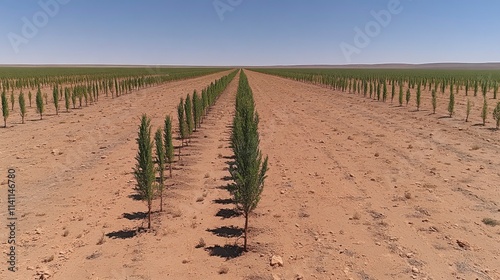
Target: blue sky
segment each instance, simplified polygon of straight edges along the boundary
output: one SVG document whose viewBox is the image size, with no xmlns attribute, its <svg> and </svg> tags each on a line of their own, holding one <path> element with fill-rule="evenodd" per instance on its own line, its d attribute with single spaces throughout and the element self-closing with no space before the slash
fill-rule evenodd
<svg viewBox="0 0 500 280">
<path fill-rule="evenodd" d="M 500 62 L 500 1 L 480 0 L 400 0 L 397 9 L 388 9 L 388 5 L 396 5 L 397 0 L 174 0 L 1 0 L 0 5 L 0 64 L 146 64 L 189 65 L 274 65 L 307 64 L 470 62 Z M 49 15 L 40 3 L 57 3 L 56 12 Z M 372 14 L 381 12 L 392 15 L 390 21 L 377 21 Z M 355 36 L 368 36 L 369 42 L 356 43 Z M 372 29 L 369 37 L 366 33 L 367 27 Z M 35 31 L 25 26 L 33 24 Z M 361 30 L 365 35 L 359 35 L 355 30 Z M 222 9 L 217 12 L 214 3 Z"/>
</svg>

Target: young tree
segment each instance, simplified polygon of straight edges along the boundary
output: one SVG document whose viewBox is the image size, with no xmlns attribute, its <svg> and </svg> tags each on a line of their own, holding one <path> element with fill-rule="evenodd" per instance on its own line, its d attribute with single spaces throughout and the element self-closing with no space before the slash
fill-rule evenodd
<svg viewBox="0 0 500 280">
<path fill-rule="evenodd" d="M 179 148 L 179 160 L 180 158 L 180 151 L 182 146 L 184 146 L 184 143 L 187 138 L 187 126 L 185 117 L 184 106 L 184 102 L 182 98 L 181 97 L 177 110 L 178 114 L 179 130 L 179 134 L 181 141 L 182 144 L 181 145 Z"/>
<path fill-rule="evenodd" d="M 233 129 L 231 139 L 231 143 L 235 158 L 235 164 L 230 169 L 231 175 L 235 183 L 231 190 L 238 208 L 242 211 L 245 218 L 244 235 L 244 250 L 247 251 L 248 229 L 248 219 L 250 214 L 257 206 L 264 186 L 264 182 L 268 168 L 268 157 L 263 160 L 262 154 L 259 148 L 259 142 L 258 125 L 259 119 L 254 107 L 254 103 L 250 87 L 243 72 L 240 73 L 240 84 L 237 95 L 236 104 L 236 113 L 233 122 Z"/>
<path fill-rule="evenodd" d="M 473 104 L 472 103 L 469 98 L 468 100 L 467 98 L 466 113 L 466 118 L 465 122 L 469 122 L 468 121 L 470 114 L 470 113 L 472 109 Z"/>
<path fill-rule="evenodd" d="M 380 101 L 381 95 L 381 85 L 379 81 L 377 84 L 377 93 L 376 91 L 377 97 L 377 101 Z"/>
<path fill-rule="evenodd" d="M 403 86 L 402 82 L 400 82 L 399 87 L 399 105 L 400 107 L 403 106 L 403 99 L 404 93 Z"/>
<path fill-rule="evenodd" d="M 384 81 L 383 86 L 383 98 L 382 96 L 383 102 L 386 102 L 387 98 L 388 92 L 386 81 Z"/>
<path fill-rule="evenodd" d="M 189 94 L 188 94 L 185 101 L 184 108 L 186 117 L 187 131 L 187 136 L 189 140 L 189 142 L 194 129 L 194 124 L 192 106 L 192 102 Z"/>
<path fill-rule="evenodd" d="M 449 115 L 450 119 L 454 113 L 455 100 L 454 96 L 454 92 L 452 90 L 450 93 L 448 108 Z"/>
<path fill-rule="evenodd" d="M 5 90 L 3 90 L 1 97 L 2 108 L 2 112 L 4 120 L 4 126 L 6 129 L 6 123 L 9 116 L 9 109 L 7 96 Z"/>
<path fill-rule="evenodd" d="M 395 95 L 395 82 L 393 79 L 391 89 L 391 103 L 392 105 Z"/>
<path fill-rule="evenodd" d="M 40 121 L 43 117 L 44 109 L 44 104 L 42 94 L 40 89 L 39 87 L 36 96 L 37 113 L 41 114 L 40 115 Z"/>
<path fill-rule="evenodd" d="M 14 93 L 12 90 L 10 97 L 11 105 L 11 111 L 14 111 L 15 98 Z"/>
<path fill-rule="evenodd" d="M 56 112 L 56 115 L 60 114 L 59 113 L 59 91 L 56 84 L 55 86 L 54 84 L 53 91 L 53 100 Z"/>
<path fill-rule="evenodd" d="M 152 148 L 153 144 L 151 140 L 151 128 L 150 119 L 144 114 L 141 119 L 141 123 L 139 129 L 137 141 L 138 147 L 138 152 L 136 156 L 136 165 L 134 169 L 134 175 L 137 182 L 137 185 L 135 189 L 138 193 L 141 199 L 147 202 L 148 208 L 148 229 L 151 229 L 151 215 L 152 203 L 154 195 L 155 171 L 154 172 L 153 155 Z"/>
<path fill-rule="evenodd" d="M 31 109 L 32 106 L 32 94 L 30 90 L 28 93 L 29 105 Z"/>
<path fill-rule="evenodd" d="M 76 109 L 76 103 L 78 95 L 76 88 L 73 88 L 72 95 L 71 94 L 71 99 L 73 107 L 73 109 Z"/>
<path fill-rule="evenodd" d="M 195 132 L 200 125 L 200 112 L 201 112 L 200 108 L 199 108 L 201 104 L 199 103 L 197 91 L 196 93 L 196 89 L 193 94 L 192 100 L 193 108 L 193 114 L 194 126 L 194 130 Z"/>
<path fill-rule="evenodd" d="M 493 99 L 497 99 L 498 92 L 499 86 L 498 82 L 496 80 L 493 85 Z"/>
<path fill-rule="evenodd" d="M 483 108 L 482 106 L 482 111 L 481 115 L 483 123 L 482 123 L 484 127 L 486 124 L 487 112 L 488 108 L 487 99 L 488 98 L 484 97 Z"/>
<path fill-rule="evenodd" d="M 165 159 L 166 157 L 164 144 L 163 140 L 162 129 L 158 128 L 155 134 L 156 157 L 156 162 L 158 166 L 159 176 L 159 183 L 158 187 L 160 194 L 160 212 L 163 212 L 163 199 L 164 181 Z"/>
<path fill-rule="evenodd" d="M 493 112 L 493 117 L 496 123 L 496 130 L 499 130 L 500 126 L 500 102 L 498 102 Z"/>
<path fill-rule="evenodd" d="M 70 101 L 71 97 L 70 96 L 70 92 L 68 88 L 65 88 L 64 91 L 65 106 L 66 112 L 69 112 L 70 105 Z"/>
<path fill-rule="evenodd" d="M 416 98 L 416 103 L 417 111 L 419 111 L 421 103 L 421 86 L 419 82 L 417 89 Z"/>
<path fill-rule="evenodd" d="M 165 152 L 166 162 L 168 162 L 169 166 L 170 178 L 172 178 L 172 166 L 174 159 L 174 150 L 172 132 L 172 120 L 170 116 L 166 116 L 165 120 L 164 129 L 164 138 L 165 144 L 164 142 Z"/>
<path fill-rule="evenodd" d="M 436 112 L 437 104 L 437 95 L 435 90 L 432 90 L 432 100 L 433 114 L 437 113 Z"/>
<path fill-rule="evenodd" d="M 205 116 L 208 112 L 208 108 L 209 106 L 208 101 L 207 90 L 205 89 L 203 90 L 202 91 L 202 95 L 203 111 L 203 112 Z"/>
<path fill-rule="evenodd" d="M 26 107 L 24 94 L 21 90 L 19 97 L 19 100 L 20 114 L 22 118 L 22 122 L 24 125 L 25 121 L 26 111 Z"/>
<path fill-rule="evenodd" d="M 410 88 L 408 88 L 406 94 L 406 105 L 407 107 L 410 100 L 411 96 Z"/>
</svg>

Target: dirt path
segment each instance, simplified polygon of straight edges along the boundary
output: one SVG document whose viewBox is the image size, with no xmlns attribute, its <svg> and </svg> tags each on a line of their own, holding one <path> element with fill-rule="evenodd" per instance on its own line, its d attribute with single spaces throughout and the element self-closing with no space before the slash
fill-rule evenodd
<svg viewBox="0 0 500 280">
<path fill-rule="evenodd" d="M 495 279 L 499 277 L 499 228 L 485 225 L 480 221 L 487 217 L 499 219 L 500 160 L 497 155 L 500 151 L 498 135 L 488 130 L 472 127 L 467 134 L 456 121 L 429 116 L 424 112 L 412 112 L 352 95 L 339 93 L 320 87 L 257 73 L 249 71 L 249 80 L 254 92 L 257 108 L 261 117 L 261 147 L 270 156 L 271 170 L 259 213 L 270 213 L 270 218 L 258 218 L 256 228 L 268 227 L 279 239 L 265 238 L 291 262 L 280 271 L 287 280 L 300 270 L 305 275 L 315 275 L 320 279 L 406 279 L 410 277 L 433 279 L 465 278 Z M 268 221 L 272 216 L 275 223 Z"/>
</svg>

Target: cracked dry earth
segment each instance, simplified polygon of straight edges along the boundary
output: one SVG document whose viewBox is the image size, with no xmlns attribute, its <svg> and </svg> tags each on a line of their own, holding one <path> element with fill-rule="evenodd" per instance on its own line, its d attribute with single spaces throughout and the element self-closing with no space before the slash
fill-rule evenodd
<svg viewBox="0 0 500 280">
<path fill-rule="evenodd" d="M 232 160 L 229 140 L 238 76 L 228 87 L 211 110 L 188 147 L 183 148 L 181 160 L 174 164 L 173 178 L 167 180 L 164 213 L 154 212 L 152 232 L 136 232 L 137 228 L 145 225 L 143 218 L 146 205 L 134 199 L 132 168 L 136 151 L 135 139 L 140 115 L 148 112 L 155 130 L 161 124 L 166 113 L 176 118 L 175 109 L 180 97 L 201 89 L 227 72 L 167 84 L 133 93 L 64 115 L 13 127 L 1 132 L 2 166 L 11 165 L 17 167 L 19 203 L 19 270 L 14 276 L 1 266 L 0 279 L 34 279 L 41 271 L 55 279 L 500 279 L 500 227 L 483 224 L 484 217 L 500 221 L 500 133 L 456 119 L 444 119 L 445 109 L 434 116 L 423 110 L 418 112 L 314 85 L 284 79 L 246 70 L 260 117 L 261 150 L 269 156 L 270 168 L 260 204 L 250 219 L 250 252 L 240 255 L 235 244 L 242 244 L 241 233 L 243 218 L 235 211 L 227 191 L 228 161 Z M 281 256 L 284 266 L 270 267 L 271 256 Z M 0 231 L 2 240 L 6 240 L 6 231 Z"/>
</svg>

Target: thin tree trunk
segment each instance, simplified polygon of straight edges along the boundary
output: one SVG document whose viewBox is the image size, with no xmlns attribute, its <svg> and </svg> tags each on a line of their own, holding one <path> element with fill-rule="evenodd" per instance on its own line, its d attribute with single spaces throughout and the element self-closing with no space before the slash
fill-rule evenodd
<svg viewBox="0 0 500 280">
<path fill-rule="evenodd" d="M 248 229 L 248 213 L 245 214 L 245 218 L 244 235 L 244 250 L 245 252 L 249 251 L 247 249 L 247 245 Z"/>
<path fill-rule="evenodd" d="M 152 228 L 151 227 L 151 202 L 148 202 L 148 229 Z"/>
<path fill-rule="evenodd" d="M 163 190 L 164 186 L 163 179 L 163 174 L 161 174 L 160 183 L 161 190 L 160 193 L 160 212 L 163 212 Z M 162 171 L 161 173 L 163 173 Z"/>
<path fill-rule="evenodd" d="M 170 178 L 172 178 L 172 164 L 170 161 L 169 166 Z"/>
</svg>

